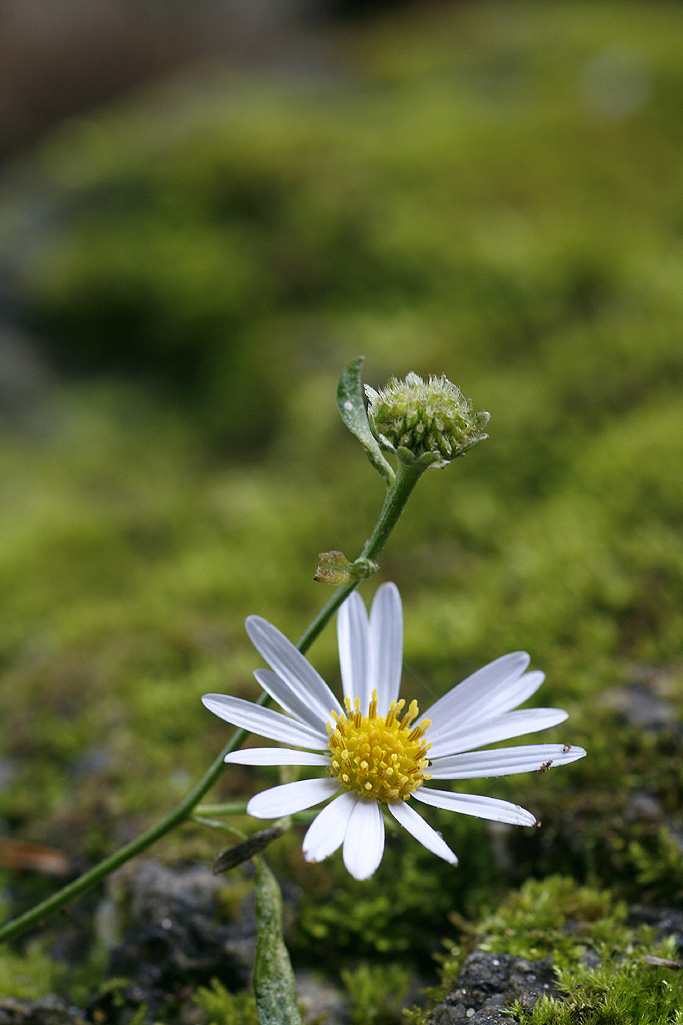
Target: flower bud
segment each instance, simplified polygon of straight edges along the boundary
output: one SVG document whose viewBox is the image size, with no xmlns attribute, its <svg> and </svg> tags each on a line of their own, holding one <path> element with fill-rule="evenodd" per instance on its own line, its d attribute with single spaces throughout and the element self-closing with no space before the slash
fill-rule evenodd
<svg viewBox="0 0 683 1025">
<path fill-rule="evenodd" d="M 403 462 L 420 463 L 439 468 L 461 455 L 479 441 L 488 437 L 484 430 L 490 418 L 489 412 L 473 412 L 471 400 L 465 399 L 459 388 L 444 377 L 431 376 L 427 382 L 415 373 L 409 373 L 404 381 L 392 378 L 384 388 L 377 391 L 366 385 L 365 390 L 369 401 L 368 418 L 373 433 L 381 447 L 394 453 Z"/>
</svg>

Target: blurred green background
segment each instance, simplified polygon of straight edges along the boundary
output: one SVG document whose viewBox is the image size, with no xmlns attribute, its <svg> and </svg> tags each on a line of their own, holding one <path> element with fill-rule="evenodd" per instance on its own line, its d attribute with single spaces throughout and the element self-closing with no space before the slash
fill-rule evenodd
<svg viewBox="0 0 683 1025">
<path fill-rule="evenodd" d="M 561 871 L 611 887 L 631 899 L 683 902 L 683 779 L 680 755 L 683 652 L 683 8 L 676 3 L 428 3 L 335 28 L 331 50 L 282 69 L 194 65 L 91 115 L 70 118 L 5 165 L 0 192 L 3 376 L 0 452 L 0 660 L 2 667 L 0 815 L 4 835 L 55 845 L 77 863 L 89 863 L 175 805 L 224 744 L 229 731 L 198 702 L 206 690 L 256 696 L 252 672 L 259 663 L 242 630 L 245 615 L 259 612 L 295 639 L 329 595 L 313 578 L 319 552 L 337 548 L 355 558 L 378 514 L 385 489 L 335 410 L 336 381 L 349 360 L 365 354 L 365 380 L 376 388 L 393 375 L 444 373 L 491 416 L 490 439 L 445 471 L 426 473 L 363 595 L 368 601 L 381 579 L 397 581 L 405 602 L 405 691 L 427 703 L 477 666 L 509 649 L 526 648 L 548 677 L 538 702 L 568 708 L 571 721 L 547 738 L 584 744 L 590 757 L 555 774 L 473 783 L 471 790 L 513 799 L 540 814 L 544 830 L 500 836 L 478 821 L 432 816 L 462 860 L 455 873 L 402 836 L 392 837 L 373 892 L 348 880 L 337 862 L 304 868 L 297 836 L 280 848 L 276 867 L 305 886 L 298 957 L 322 942 L 331 962 L 362 949 L 419 961 L 448 929 L 448 912 L 468 913 L 526 876 Z M 190 826 L 161 844 L 160 855 L 211 857 L 223 841 Z M 214 798 L 251 794 L 272 774 L 226 770 Z M 334 630 L 329 628 L 309 655 L 333 686 L 339 682 Z M 54 884 L 14 874 L 7 883 L 25 902 Z M 665 710 L 656 729 L 632 711 L 634 693 Z"/>
</svg>

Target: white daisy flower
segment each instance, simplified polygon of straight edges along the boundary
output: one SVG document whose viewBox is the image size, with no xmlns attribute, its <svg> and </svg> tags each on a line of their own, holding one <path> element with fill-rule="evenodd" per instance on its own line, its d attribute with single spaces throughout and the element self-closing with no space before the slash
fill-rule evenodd
<svg viewBox="0 0 683 1025">
<path fill-rule="evenodd" d="M 495 798 L 456 793 L 424 785 L 427 780 L 452 780 L 501 776 L 524 771 L 539 771 L 582 758 L 586 751 L 570 744 L 537 744 L 490 750 L 475 750 L 483 746 L 555 726 L 568 718 L 565 710 L 542 708 L 514 710 L 536 692 L 545 678 L 541 671 L 526 672 L 530 659 L 524 651 L 504 655 L 470 675 L 420 715 L 416 700 L 407 705 L 399 696 L 402 665 L 402 605 L 397 587 L 386 583 L 377 590 L 369 618 L 359 593 L 353 592 L 338 611 L 338 643 L 344 698 L 343 706 L 311 664 L 278 629 L 258 615 L 246 619 L 248 636 L 272 669 L 257 669 L 254 677 L 287 715 L 235 697 L 213 693 L 202 698 L 206 707 L 231 724 L 291 746 L 237 750 L 227 755 L 225 762 L 253 765 L 320 766 L 325 776 L 278 785 L 249 800 L 246 812 L 258 818 L 276 818 L 308 809 L 330 799 L 311 824 L 304 838 L 303 853 L 308 862 L 320 862 L 342 847 L 345 867 L 359 881 L 370 877 L 382 861 L 385 839 L 383 807 L 429 851 L 455 866 L 458 857 L 416 810 L 413 802 L 513 825 L 537 825 L 536 816 L 517 805 Z"/>
</svg>

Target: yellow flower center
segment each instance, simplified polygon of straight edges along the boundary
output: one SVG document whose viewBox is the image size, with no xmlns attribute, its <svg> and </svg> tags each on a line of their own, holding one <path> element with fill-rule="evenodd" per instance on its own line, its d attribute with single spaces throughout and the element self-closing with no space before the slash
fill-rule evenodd
<svg viewBox="0 0 683 1025">
<path fill-rule="evenodd" d="M 337 777 L 345 788 L 367 798 L 383 802 L 405 800 L 430 776 L 423 771 L 428 767 L 427 751 L 432 745 L 425 740 L 425 731 L 431 723 L 427 719 L 411 729 L 411 725 L 419 713 L 417 702 L 412 701 L 407 711 L 402 714 L 405 703 L 403 699 L 393 702 L 386 716 L 377 715 L 377 692 L 374 691 L 367 715 L 361 714 L 359 698 L 353 707 L 349 698 L 345 699 L 346 712 L 340 716 L 331 712 L 336 724 L 327 723 L 331 761 L 330 773 Z"/>
</svg>

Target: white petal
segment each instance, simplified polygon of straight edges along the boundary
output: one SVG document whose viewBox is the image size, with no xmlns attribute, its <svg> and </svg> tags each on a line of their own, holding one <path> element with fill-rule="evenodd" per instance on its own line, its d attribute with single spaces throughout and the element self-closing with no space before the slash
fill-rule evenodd
<svg viewBox="0 0 683 1025">
<path fill-rule="evenodd" d="M 423 718 L 429 718 L 438 729 L 441 723 L 449 723 L 457 719 L 460 725 L 475 721 L 488 713 L 491 708 L 497 715 L 496 691 L 508 689 L 510 681 L 517 681 L 528 665 L 531 657 L 525 652 L 514 652 L 502 656 L 481 668 L 454 687 L 427 710 L 418 722 Z"/>
<path fill-rule="evenodd" d="M 295 721 L 277 712 L 233 696 L 217 694 L 209 694 L 202 697 L 203 704 L 215 714 L 233 725 L 244 728 L 263 737 L 305 748 L 322 749 L 327 748 L 328 736 L 321 730 L 315 731 L 309 726 Z"/>
<path fill-rule="evenodd" d="M 338 612 L 337 625 L 339 656 L 344 696 L 354 701 L 355 697 L 359 697 L 361 710 L 366 710 L 369 704 L 370 695 L 367 689 L 368 665 L 368 617 L 362 598 L 355 590 L 344 602 Z"/>
<path fill-rule="evenodd" d="M 247 804 L 247 813 L 259 818 L 276 818 L 308 809 L 334 795 L 339 789 L 339 781 L 329 778 L 296 781 L 271 788 L 254 796 Z"/>
<path fill-rule="evenodd" d="M 457 865 L 458 859 L 442 838 L 406 801 L 389 803 L 389 809 L 398 822 L 428 850 L 452 864 Z"/>
<path fill-rule="evenodd" d="M 380 863 L 383 855 L 385 837 L 384 822 L 379 804 L 373 800 L 359 799 L 352 811 L 347 824 L 343 848 L 343 858 L 345 866 L 351 875 L 358 880 L 364 880 L 373 875 Z"/>
<path fill-rule="evenodd" d="M 306 860 L 310 862 L 320 862 L 336 851 L 343 843 L 350 815 L 359 799 L 357 795 L 350 792 L 344 792 L 321 810 L 309 827 L 303 840 L 303 853 Z"/>
<path fill-rule="evenodd" d="M 509 712 L 499 717 L 463 729 L 459 727 L 433 740 L 431 726 L 427 731 L 426 738 L 432 745 L 427 756 L 432 759 L 442 756 L 449 755 L 546 729 L 559 724 L 568 718 L 568 713 L 560 709 L 530 709 Z"/>
<path fill-rule="evenodd" d="M 330 758 L 326 755 L 276 747 L 254 748 L 237 750 L 226 755 L 224 761 L 233 764 L 278 766 L 283 765 L 306 766 L 330 766 Z"/>
<path fill-rule="evenodd" d="M 495 698 L 495 710 L 498 715 L 518 707 L 535 693 L 545 681 L 545 673 L 536 669 L 530 672 L 526 672 L 518 678 L 512 677 L 508 680 L 506 685 L 497 692 Z"/>
<path fill-rule="evenodd" d="M 370 698 L 374 688 L 378 693 L 378 713 L 385 716 L 393 700 L 398 700 L 402 668 L 403 626 L 401 598 L 397 587 L 392 582 L 380 586 L 373 601 L 369 622 L 369 674 L 368 689 Z"/>
<path fill-rule="evenodd" d="M 577 746 L 557 744 L 528 745 L 491 751 L 470 752 L 434 759 L 429 768 L 431 779 L 458 779 L 494 777 L 529 771 L 538 771 L 577 760 L 586 754 L 585 750 Z"/>
<path fill-rule="evenodd" d="M 317 708 L 292 691 L 289 685 L 285 683 L 277 673 L 266 669 L 256 669 L 253 674 L 263 689 L 284 709 L 301 722 L 306 723 L 317 731 L 324 731 L 327 721 L 332 721 L 330 708 L 325 718 L 321 717 Z"/>
<path fill-rule="evenodd" d="M 454 719 L 449 721 L 444 718 L 435 723 L 432 731 L 435 738 L 439 738 L 446 733 L 451 731 L 454 724 L 460 729 L 464 726 L 469 727 L 481 725 L 493 717 L 497 718 L 521 704 L 536 692 L 545 679 L 545 674 L 538 671 L 523 674 L 520 678 L 512 677 L 493 688 L 490 693 L 490 705 L 481 708 L 481 713 L 476 718 Z"/>
<path fill-rule="evenodd" d="M 340 714 L 342 710 L 337 699 L 323 679 L 290 640 L 268 621 L 258 616 L 249 616 L 246 621 L 247 632 L 253 644 L 295 696 L 304 701 L 318 713 L 319 720 L 323 723 L 328 722 L 332 708 Z"/>
<path fill-rule="evenodd" d="M 504 822 L 517 825 L 537 825 L 537 818 L 529 812 L 517 805 L 498 799 L 473 795 L 460 794 L 423 787 L 418 788 L 411 796 L 428 805 L 489 820 Z"/>
</svg>

